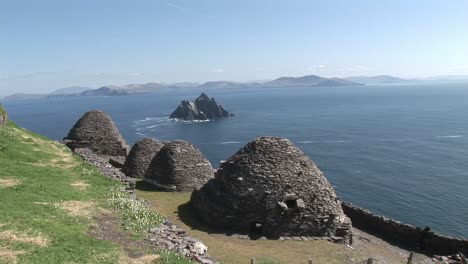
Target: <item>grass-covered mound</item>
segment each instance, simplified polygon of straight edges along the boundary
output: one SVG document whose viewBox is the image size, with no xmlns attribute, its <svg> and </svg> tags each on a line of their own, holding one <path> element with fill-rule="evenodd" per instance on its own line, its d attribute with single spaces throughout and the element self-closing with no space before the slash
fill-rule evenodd
<svg viewBox="0 0 468 264">
<path fill-rule="evenodd" d="M 63 145 L 22 129 L 9 122 L 5 128 L 0 128 L 0 263 L 189 263 L 175 254 L 155 251 L 140 245 L 138 239 L 142 237 L 134 235 L 161 220 L 159 215 L 129 201 L 120 191 L 120 183 L 105 178 L 94 168 L 85 163 L 78 157 L 74 155 Z M 126 227 L 129 231 L 123 230 L 122 223 Z"/>
</svg>

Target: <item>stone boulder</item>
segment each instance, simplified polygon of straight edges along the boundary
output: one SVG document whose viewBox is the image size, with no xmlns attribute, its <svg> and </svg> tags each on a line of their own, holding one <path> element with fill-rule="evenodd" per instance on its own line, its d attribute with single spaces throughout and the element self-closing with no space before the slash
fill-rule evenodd
<svg viewBox="0 0 468 264">
<path fill-rule="evenodd" d="M 159 151 L 153 159 L 144 177 L 144 181 L 155 187 L 156 189 L 164 191 L 192 191 L 199 188 L 205 184 L 208 180 L 213 178 L 214 174 L 213 169 L 210 163 L 194 145 L 186 141 L 181 140 L 177 140 L 168 143 Z"/>
<path fill-rule="evenodd" d="M 185 120 L 212 120 L 230 117 L 233 116 L 220 105 L 216 102 L 214 98 L 209 98 L 206 94 L 202 93 L 194 102 L 186 101 L 182 101 L 175 111 L 170 115 L 170 118 L 175 118 Z"/>
<path fill-rule="evenodd" d="M 86 113 L 79 119 L 70 131 L 67 137 L 64 138 L 64 143 L 72 149 L 79 148 L 89 148 L 94 152 L 101 155 L 114 156 L 127 156 L 128 152 L 128 147 L 125 141 L 109 115 L 102 111 L 94 110 Z"/>
<path fill-rule="evenodd" d="M 199 190 L 193 191 L 191 199 L 191 203 L 198 216 L 205 224 L 227 230 L 275 239 L 281 237 L 342 237 L 336 240 L 349 242 L 351 238 L 351 222 L 342 211 L 340 199 L 336 195 L 334 190 L 321 171 L 308 156 L 286 139 L 274 137 L 261 137 L 247 144 L 228 160 L 220 165 L 215 177 Z"/>
<path fill-rule="evenodd" d="M 8 119 L 8 115 L 5 109 L 4 109 L 2 105 L 0 105 L 0 127 L 5 127 L 7 123 Z"/>
<path fill-rule="evenodd" d="M 164 142 L 150 138 L 146 138 L 142 140 L 135 143 L 126 159 L 122 169 L 125 174 L 130 177 L 137 178 L 143 178 L 152 160 L 164 145 Z"/>
</svg>

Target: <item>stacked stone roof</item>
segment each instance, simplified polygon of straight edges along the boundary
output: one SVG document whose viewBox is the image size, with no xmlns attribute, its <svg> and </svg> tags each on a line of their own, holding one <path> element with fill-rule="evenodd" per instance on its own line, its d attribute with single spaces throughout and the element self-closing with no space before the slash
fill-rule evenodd
<svg viewBox="0 0 468 264">
<path fill-rule="evenodd" d="M 340 200 L 336 195 L 334 190 L 321 171 L 310 158 L 288 140 L 275 137 L 261 137 L 247 144 L 228 160 L 221 165 L 214 178 L 198 191 L 194 191 L 191 198 L 191 203 L 200 219 L 207 224 L 224 229 L 264 236 L 271 238 L 298 236 L 312 237 L 325 236 L 341 236 L 349 240 L 351 229 L 350 221 L 343 212 Z"/>
<path fill-rule="evenodd" d="M 79 119 L 70 131 L 67 137 L 64 139 L 66 144 L 73 149 L 82 147 L 89 148 L 93 151 L 98 154 L 112 156 L 126 156 L 128 153 L 128 147 L 125 141 L 109 115 L 102 111 L 94 110 L 86 113 Z"/>
<path fill-rule="evenodd" d="M 191 191 L 199 188 L 205 184 L 210 179 L 214 177 L 213 169 L 210 163 L 194 145 L 186 141 L 180 140 L 175 140 L 164 145 L 153 159 L 144 177 L 144 181 L 154 186 L 156 189 L 166 191 Z"/>
<path fill-rule="evenodd" d="M 149 138 L 145 138 L 135 143 L 125 161 L 124 165 L 122 169 L 125 174 L 130 177 L 137 178 L 143 178 L 152 160 L 161 149 L 164 145 L 164 142 L 154 139 Z"/>
</svg>

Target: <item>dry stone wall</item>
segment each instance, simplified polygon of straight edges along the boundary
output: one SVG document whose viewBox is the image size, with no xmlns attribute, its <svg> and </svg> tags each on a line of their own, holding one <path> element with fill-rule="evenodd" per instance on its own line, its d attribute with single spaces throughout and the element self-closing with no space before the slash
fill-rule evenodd
<svg viewBox="0 0 468 264">
<path fill-rule="evenodd" d="M 355 206 L 349 203 L 342 203 L 342 208 L 345 213 L 352 221 L 354 226 L 360 229 L 373 234 L 387 241 L 392 242 L 405 247 L 411 250 L 419 251 L 435 255 L 452 255 L 460 252 L 468 256 L 468 239 L 450 237 L 439 234 L 430 230 L 430 228 L 422 228 L 407 224 L 402 223 L 373 213 L 368 210 Z"/>
</svg>

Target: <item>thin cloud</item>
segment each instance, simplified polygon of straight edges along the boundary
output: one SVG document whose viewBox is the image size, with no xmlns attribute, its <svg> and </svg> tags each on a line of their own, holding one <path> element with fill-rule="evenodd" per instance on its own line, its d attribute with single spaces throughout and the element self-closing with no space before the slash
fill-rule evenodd
<svg viewBox="0 0 468 264">
<path fill-rule="evenodd" d="M 213 72 L 218 73 L 222 73 L 226 71 L 223 69 L 214 69 Z"/>
<path fill-rule="evenodd" d="M 166 5 L 173 8 L 180 10 L 182 9 L 178 6 L 170 3 L 167 3 Z"/>
</svg>

